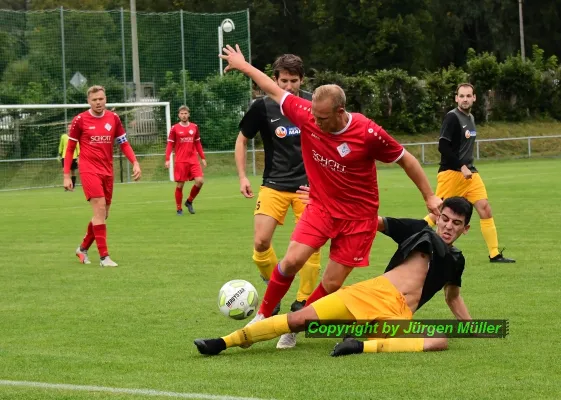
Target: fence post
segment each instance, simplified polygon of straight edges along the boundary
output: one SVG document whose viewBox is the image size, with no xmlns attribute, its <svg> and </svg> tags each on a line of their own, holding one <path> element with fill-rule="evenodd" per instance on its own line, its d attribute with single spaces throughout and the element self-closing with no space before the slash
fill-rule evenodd
<svg viewBox="0 0 561 400">
<path fill-rule="evenodd" d="M 250 14 L 249 7 L 246 11 L 247 28 L 248 40 L 248 61 L 251 65 L 251 45 L 250 22 Z M 256 158 L 255 145 L 255 141 L 256 140 L 252 139 L 252 164 L 253 176 L 257 175 L 256 174 Z M 251 105 L 252 95 L 252 82 L 249 78 L 249 100 Z"/>
<path fill-rule="evenodd" d="M 184 29 L 183 10 L 181 8 L 180 13 L 181 42 L 182 56 L 182 69 L 183 91 L 183 105 L 187 105 L 186 96 L 186 77 L 185 56 L 184 31 Z"/>
<path fill-rule="evenodd" d="M 60 8 L 60 14 L 61 36 L 62 58 L 62 72 L 63 94 L 63 100 L 64 104 L 67 104 L 66 76 L 65 63 L 65 46 L 64 23 L 64 14 L 63 5 Z M 68 123 L 68 113 L 66 108 L 64 109 L 65 121 L 65 130 Z"/>
<path fill-rule="evenodd" d="M 120 9 L 121 39 L 122 43 L 122 53 L 123 75 L 123 96 L 124 94 L 123 102 L 127 103 L 127 92 L 126 69 L 126 56 L 125 45 L 124 22 L 124 11 L 122 6 Z M 123 155 L 121 150 L 119 146 L 119 153 L 120 175 L 120 180 L 122 184 L 124 180 L 123 161 Z M 127 108 L 125 108 L 125 130 L 129 129 L 128 128 L 128 115 Z"/>
<path fill-rule="evenodd" d="M 424 143 L 422 144 L 421 145 L 421 163 L 424 164 L 425 162 L 425 147 Z"/>
<path fill-rule="evenodd" d="M 480 150 L 479 141 L 476 141 L 476 159 L 479 160 L 480 158 Z"/>
<path fill-rule="evenodd" d="M 530 159 L 531 155 L 531 139 L 532 138 L 528 137 L 528 156 Z"/>
</svg>

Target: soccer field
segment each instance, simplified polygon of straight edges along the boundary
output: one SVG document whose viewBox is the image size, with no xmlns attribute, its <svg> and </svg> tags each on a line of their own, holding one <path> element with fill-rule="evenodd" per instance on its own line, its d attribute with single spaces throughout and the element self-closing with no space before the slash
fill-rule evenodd
<svg viewBox="0 0 561 400">
<path fill-rule="evenodd" d="M 478 163 L 489 194 L 501 245 L 507 248 L 505 255 L 517 259 L 517 264 L 490 264 L 475 211 L 469 234 L 457 241 L 467 260 L 461 293 L 474 319 L 509 319 L 510 332 L 506 339 L 451 339 L 449 351 L 434 353 L 365 354 L 338 358 L 328 356 L 337 340 L 304 338 L 301 333 L 296 349 L 276 350 L 276 340 L 253 345 L 249 350 L 231 349 L 215 357 L 201 357 L 193 344 L 194 338 L 223 336 L 249 322 L 229 320 L 218 312 L 218 289 L 229 279 L 246 279 L 254 284 L 262 298 L 265 288 L 252 261 L 252 214 L 255 201 L 240 196 L 237 177 L 209 177 L 195 203 L 196 215 L 175 216 L 174 183 L 116 185 L 108 229 L 109 252 L 120 267 L 113 269 L 99 268 L 96 244 L 90 250 L 91 265 L 80 265 L 74 254 L 92 214 L 80 186 L 73 194 L 60 188 L 0 193 L 0 399 L 117 399 L 170 398 L 217 399 L 436 399 L 441 398 L 474 399 L 561 399 L 559 354 L 561 347 L 559 309 L 561 275 L 559 250 L 561 182 L 559 178 L 561 159 Z M 379 168 L 381 215 L 423 218 L 427 212 L 418 191 L 399 168 Z M 347 285 L 382 273 L 396 245 L 381 233 L 372 245 L 371 267 L 355 270 L 347 281 Z M 453 318 L 440 293 L 414 316 L 418 319 Z M 273 243 L 278 256 L 284 255 L 294 223 L 291 213 L 287 224 L 277 230 Z M 286 312 L 296 295 L 298 277 L 284 301 L 281 312 Z M 435 186 L 437 166 L 425 169 Z M 252 178 L 253 190 L 258 191 L 260 177 Z M 322 268 L 327 262 L 327 247 L 322 252 Z"/>
</svg>

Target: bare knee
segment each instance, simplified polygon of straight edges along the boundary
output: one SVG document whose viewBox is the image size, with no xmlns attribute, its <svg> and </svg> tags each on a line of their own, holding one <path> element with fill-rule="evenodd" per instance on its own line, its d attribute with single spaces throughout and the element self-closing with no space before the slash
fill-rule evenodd
<svg viewBox="0 0 561 400">
<path fill-rule="evenodd" d="M 287 314 L 288 321 L 288 325 L 291 332 L 300 332 L 306 330 L 306 321 L 317 320 L 318 316 L 314 308 L 310 306 L 302 309 L 296 312 L 292 312 Z"/>
<path fill-rule="evenodd" d="M 204 182 L 204 181 L 203 177 L 196 177 L 195 180 L 195 185 L 200 188 L 203 186 Z"/>
<path fill-rule="evenodd" d="M 281 269 L 285 274 L 290 275 L 294 275 L 299 272 L 299 271 L 303 266 L 305 262 L 297 255 L 287 253 L 280 263 Z"/>
<path fill-rule="evenodd" d="M 179 189 L 183 189 L 185 182 L 177 182 L 177 188 Z"/>
<path fill-rule="evenodd" d="M 256 236 L 254 239 L 254 247 L 257 252 L 264 252 L 268 250 L 271 246 L 271 238 Z"/>
<path fill-rule="evenodd" d="M 342 281 L 339 277 L 332 277 L 324 275 L 322 278 L 321 284 L 327 292 L 328 293 L 333 293 L 339 289 L 340 289 L 343 283 L 343 279 Z"/>
<path fill-rule="evenodd" d="M 475 203 L 475 207 L 481 219 L 485 219 L 492 218 L 492 212 L 491 207 L 487 199 L 484 200 L 481 200 Z"/>
<path fill-rule="evenodd" d="M 443 337 L 445 338 L 425 338 L 424 341 L 423 351 L 443 351 L 448 349 L 448 342 L 447 338 Z"/>
</svg>

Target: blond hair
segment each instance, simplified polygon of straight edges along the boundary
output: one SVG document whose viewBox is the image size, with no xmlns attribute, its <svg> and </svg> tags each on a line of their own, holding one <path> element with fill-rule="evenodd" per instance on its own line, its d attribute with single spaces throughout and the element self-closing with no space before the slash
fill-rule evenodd
<svg viewBox="0 0 561 400">
<path fill-rule="evenodd" d="M 317 87 L 314 92 L 312 98 L 313 101 L 322 101 L 329 98 L 332 102 L 333 109 L 335 110 L 341 107 L 345 109 L 346 101 L 346 97 L 345 93 L 341 87 L 337 85 L 333 84 L 328 84 Z"/>
<path fill-rule="evenodd" d="M 178 112 L 178 113 L 184 110 L 188 112 L 190 112 L 190 110 L 188 106 L 184 105 L 183 105 L 179 107 Z"/>
<path fill-rule="evenodd" d="M 87 92 L 87 96 L 88 98 L 90 94 L 96 93 L 99 91 L 103 91 L 105 94 L 105 89 L 103 86 L 99 85 L 95 85 L 88 88 Z"/>
</svg>

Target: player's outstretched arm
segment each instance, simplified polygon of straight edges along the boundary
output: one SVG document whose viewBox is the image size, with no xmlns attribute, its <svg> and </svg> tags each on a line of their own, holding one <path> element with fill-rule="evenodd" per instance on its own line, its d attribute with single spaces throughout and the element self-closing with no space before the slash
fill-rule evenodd
<svg viewBox="0 0 561 400">
<path fill-rule="evenodd" d="M 452 284 L 448 284 L 444 287 L 445 295 L 445 300 L 448 306 L 452 312 L 458 320 L 473 320 L 462 297 L 460 294 L 460 287 Z"/>
<path fill-rule="evenodd" d="M 415 184 L 421 193 L 426 204 L 428 211 L 436 216 L 440 216 L 440 207 L 443 201 L 435 195 L 430 185 L 428 178 L 419 162 L 415 157 L 405 150 L 403 157 L 397 162 Z"/>
<path fill-rule="evenodd" d="M 224 53 L 218 56 L 228 62 L 228 64 L 224 70 L 225 73 L 231 70 L 238 70 L 253 80 L 271 99 L 280 104 L 283 97 L 287 92 L 282 89 L 269 77 L 264 73 L 254 67 L 246 61 L 240 49 L 239 45 L 236 44 L 236 50 L 229 45 L 222 49 Z"/>
</svg>

